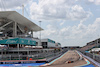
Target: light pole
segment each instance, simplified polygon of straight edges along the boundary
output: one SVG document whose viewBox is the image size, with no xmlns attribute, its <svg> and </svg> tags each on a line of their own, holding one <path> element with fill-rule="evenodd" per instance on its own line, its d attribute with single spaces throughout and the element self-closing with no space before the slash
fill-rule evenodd
<svg viewBox="0 0 100 67">
<path fill-rule="evenodd" d="M 22 5 L 22 14 L 24 17 L 24 5 Z"/>
<path fill-rule="evenodd" d="M 41 45 L 41 22 L 43 21 L 39 21 L 40 25 L 40 47 Z"/>
</svg>

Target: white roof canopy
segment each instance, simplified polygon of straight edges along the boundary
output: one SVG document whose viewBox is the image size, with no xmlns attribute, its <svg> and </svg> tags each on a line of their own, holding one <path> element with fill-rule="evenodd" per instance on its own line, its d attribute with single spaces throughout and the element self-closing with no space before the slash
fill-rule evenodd
<svg viewBox="0 0 100 67">
<path fill-rule="evenodd" d="M 43 29 L 34 23 L 23 16 L 17 12 L 15 11 L 0 11 L 0 18 L 6 18 L 18 23 L 19 24 L 20 24 L 27 27 L 29 29 L 33 31 L 38 31 L 43 30 Z"/>
<path fill-rule="evenodd" d="M 100 51 L 100 48 L 94 48 L 90 51 Z"/>
</svg>

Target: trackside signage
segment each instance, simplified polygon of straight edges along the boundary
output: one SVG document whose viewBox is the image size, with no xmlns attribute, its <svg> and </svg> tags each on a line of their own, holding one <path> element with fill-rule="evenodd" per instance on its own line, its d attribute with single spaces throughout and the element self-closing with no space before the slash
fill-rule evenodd
<svg viewBox="0 0 100 67">
<path fill-rule="evenodd" d="M 9 44 L 11 44 L 9 43 L 15 44 L 19 42 L 16 40 L 8 40 L 4 42 Z"/>
<path fill-rule="evenodd" d="M 55 41 L 48 39 L 48 42 L 55 43 Z"/>
<path fill-rule="evenodd" d="M 15 39 L 10 39 L 0 40 L 0 44 L 18 44 L 31 45 L 36 45 L 36 41 L 26 39 L 20 38 L 13 38 Z"/>
</svg>

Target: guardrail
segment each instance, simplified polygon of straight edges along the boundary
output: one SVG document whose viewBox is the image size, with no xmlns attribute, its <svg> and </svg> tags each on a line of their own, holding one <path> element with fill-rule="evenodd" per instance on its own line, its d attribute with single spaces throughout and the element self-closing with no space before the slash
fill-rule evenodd
<svg viewBox="0 0 100 67">
<path fill-rule="evenodd" d="M 57 52 L 53 53 L 55 52 L 49 52 L 41 53 L 37 53 L 30 55 L 21 55 L 15 54 L 9 55 L 5 54 L 7 55 L 0 55 L 0 61 L 9 60 L 31 60 L 42 59 L 47 58 L 54 57 L 58 55 L 60 55 L 66 52 L 66 50 L 62 50 L 64 51 Z"/>
<path fill-rule="evenodd" d="M 100 63 L 100 55 L 90 53 L 82 51 L 80 51 L 80 52 L 89 57 Z"/>
</svg>

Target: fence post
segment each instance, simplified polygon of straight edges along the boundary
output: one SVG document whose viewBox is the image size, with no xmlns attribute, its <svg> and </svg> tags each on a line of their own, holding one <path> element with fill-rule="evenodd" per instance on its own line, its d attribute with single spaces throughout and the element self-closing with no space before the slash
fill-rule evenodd
<svg viewBox="0 0 100 67">
<path fill-rule="evenodd" d="M 20 59 L 20 54 L 19 56 L 19 61 Z"/>
<path fill-rule="evenodd" d="M 9 55 L 10 57 L 10 61 L 11 59 L 11 55 Z"/>
<path fill-rule="evenodd" d="M 95 56 L 93 52 L 93 59 L 95 59 Z"/>
</svg>

